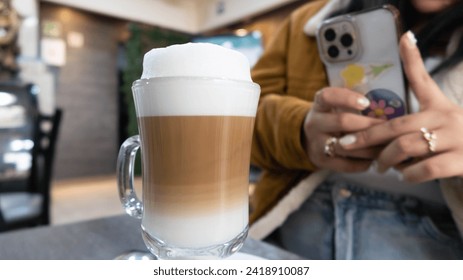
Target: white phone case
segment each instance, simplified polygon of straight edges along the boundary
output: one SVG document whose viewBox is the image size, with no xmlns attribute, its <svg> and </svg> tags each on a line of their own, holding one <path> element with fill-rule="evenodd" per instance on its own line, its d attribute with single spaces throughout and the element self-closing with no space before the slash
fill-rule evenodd
<svg viewBox="0 0 463 280">
<path fill-rule="evenodd" d="M 406 87 L 398 49 L 399 34 L 398 29 L 398 12 L 391 6 L 384 7 L 354 14 L 344 15 L 326 20 L 318 29 L 317 38 L 320 56 L 325 65 L 330 85 L 336 87 L 345 87 L 364 94 L 371 100 L 370 107 L 361 113 L 376 118 L 389 119 L 406 114 L 407 110 L 407 102 Z"/>
</svg>

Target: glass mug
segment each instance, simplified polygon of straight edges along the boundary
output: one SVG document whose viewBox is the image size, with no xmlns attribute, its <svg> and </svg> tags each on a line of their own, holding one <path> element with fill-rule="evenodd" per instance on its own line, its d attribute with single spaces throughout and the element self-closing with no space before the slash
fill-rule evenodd
<svg viewBox="0 0 463 280">
<path fill-rule="evenodd" d="M 150 252 L 160 259 L 205 259 L 224 258 L 238 251 L 244 243 L 248 229 L 248 197 L 250 154 L 255 115 L 261 88 L 253 82 L 203 77 L 156 77 L 134 81 L 132 86 L 138 123 L 139 135 L 128 138 L 122 145 L 119 152 L 117 166 L 118 185 L 121 202 L 126 211 L 130 216 L 142 219 L 141 224 L 143 239 Z M 142 166 L 143 198 L 141 202 L 137 197 L 133 185 L 133 168 L 135 156 L 141 146 Z"/>
</svg>

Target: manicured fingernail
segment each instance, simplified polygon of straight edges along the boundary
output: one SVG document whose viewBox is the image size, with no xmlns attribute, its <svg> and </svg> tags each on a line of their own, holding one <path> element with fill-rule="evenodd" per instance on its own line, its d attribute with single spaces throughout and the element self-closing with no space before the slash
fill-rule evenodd
<svg viewBox="0 0 463 280">
<path fill-rule="evenodd" d="M 355 143 L 357 139 L 355 135 L 349 134 L 346 135 L 339 139 L 339 143 L 343 146 L 347 146 L 351 145 Z"/>
<path fill-rule="evenodd" d="M 409 41 L 412 45 L 416 45 L 417 41 L 417 40 L 413 32 L 411 31 L 407 31 L 406 35 Z"/>
<path fill-rule="evenodd" d="M 362 97 L 357 99 L 357 103 L 363 108 L 361 109 L 366 109 L 370 104 L 370 103 L 369 99 L 365 98 L 366 97 Z"/>
</svg>

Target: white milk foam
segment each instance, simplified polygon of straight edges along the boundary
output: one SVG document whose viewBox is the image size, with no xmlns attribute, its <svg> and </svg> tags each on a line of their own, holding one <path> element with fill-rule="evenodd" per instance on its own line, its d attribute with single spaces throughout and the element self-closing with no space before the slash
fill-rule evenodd
<svg viewBox="0 0 463 280">
<path fill-rule="evenodd" d="M 210 115 L 231 116 L 255 116 L 260 91 L 260 87 L 251 81 L 250 68 L 247 58 L 239 52 L 216 45 L 207 43 L 188 43 L 180 45 L 174 45 L 164 48 L 154 49 L 145 54 L 143 65 L 143 73 L 141 79 L 134 83 L 133 88 L 137 109 L 138 116 L 206 116 Z"/>
<path fill-rule="evenodd" d="M 192 77 L 210 77 L 230 79 L 234 80 L 251 81 L 249 62 L 244 55 L 236 51 L 218 45 L 207 43 L 188 43 L 184 44 L 172 45 L 165 48 L 159 48 L 153 49 L 145 54 L 143 62 L 143 73 L 140 79 L 146 79 L 156 77 L 177 77 L 181 76 Z"/>
<path fill-rule="evenodd" d="M 230 241 L 240 234 L 245 229 L 248 224 L 248 205 L 246 200 L 243 205 L 239 205 L 226 212 L 216 213 L 210 213 L 209 215 L 187 216 L 176 216 L 153 214 L 151 219 L 143 218 L 143 227 L 152 236 L 165 242 L 170 245 L 178 247 L 187 247 L 191 248 L 200 247 L 205 247 L 219 244 Z"/>
</svg>

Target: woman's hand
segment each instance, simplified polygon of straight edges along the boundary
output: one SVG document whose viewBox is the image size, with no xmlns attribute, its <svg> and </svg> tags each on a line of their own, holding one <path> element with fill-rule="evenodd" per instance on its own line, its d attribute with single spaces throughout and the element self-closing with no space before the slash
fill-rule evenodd
<svg viewBox="0 0 463 280">
<path fill-rule="evenodd" d="M 405 71 L 411 88 L 415 94 L 420 104 L 420 112 L 395 119 L 344 137 L 340 140 L 340 144 L 347 150 L 353 150 L 388 143 L 377 159 L 378 165 L 378 171 L 383 172 L 391 167 L 401 170 L 405 180 L 412 182 L 421 182 L 439 178 L 463 175 L 463 109 L 451 102 L 442 92 L 426 71 L 418 49 L 415 44 L 413 34 L 409 32 L 400 39 L 400 49 Z"/>
<path fill-rule="evenodd" d="M 330 145 L 328 141 L 347 133 L 357 132 L 384 121 L 368 117 L 363 116 L 353 111 L 363 110 L 369 106 L 369 100 L 359 93 L 346 89 L 340 88 L 328 87 L 318 92 L 315 97 L 314 104 L 311 111 L 306 116 L 303 128 L 303 144 L 308 155 L 312 163 L 319 167 L 341 172 L 359 172 L 368 169 L 373 159 L 375 159 L 379 152 L 377 148 L 344 149 L 333 141 Z M 325 152 L 326 147 L 330 149 L 330 154 Z"/>
</svg>

